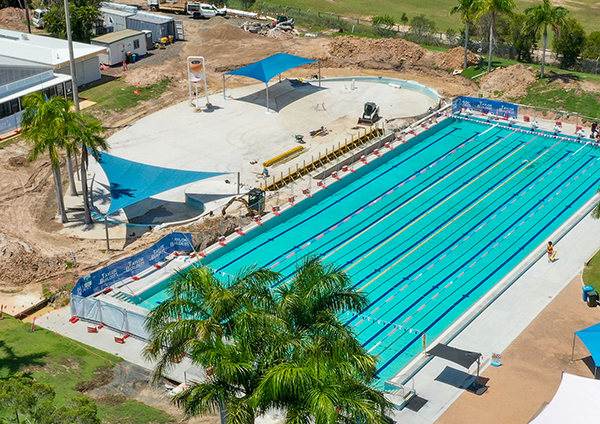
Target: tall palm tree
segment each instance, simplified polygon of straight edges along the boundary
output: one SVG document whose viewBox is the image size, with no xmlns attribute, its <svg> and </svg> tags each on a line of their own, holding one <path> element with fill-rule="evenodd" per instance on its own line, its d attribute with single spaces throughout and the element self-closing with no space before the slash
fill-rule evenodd
<svg viewBox="0 0 600 424">
<path fill-rule="evenodd" d="M 60 150 L 66 147 L 69 139 L 75 128 L 74 116 L 71 110 L 73 103 L 58 95 L 48 100 L 40 93 L 32 93 L 24 98 L 23 102 L 24 110 L 21 124 L 23 137 L 33 145 L 29 155 L 29 161 L 36 160 L 41 154 L 48 153 L 53 171 L 58 207 L 62 223 L 68 222 L 62 192 L 62 183 L 60 165 Z"/>
<path fill-rule="evenodd" d="M 108 151 L 109 147 L 107 141 L 102 136 L 104 129 L 99 120 L 90 115 L 77 115 L 77 127 L 72 139 L 67 149 L 68 154 L 72 153 L 76 154 L 81 147 L 81 161 L 80 168 L 82 188 L 82 192 L 84 204 L 84 215 L 85 223 L 89 225 L 92 221 L 91 217 L 90 200 L 87 175 L 88 163 L 88 158 L 90 153 L 97 161 L 99 159 L 100 151 Z"/>
<path fill-rule="evenodd" d="M 367 295 L 353 291 L 349 278 L 337 267 L 325 265 L 312 257 L 301 262 L 292 280 L 272 290 L 280 281 L 282 275 L 266 269 L 248 269 L 226 282 L 219 281 L 208 268 L 192 268 L 187 274 L 179 276 L 169 289 L 170 298 L 149 313 L 145 326 L 152 334 L 146 351 L 148 358 L 158 360 L 155 376 L 159 376 L 175 361 L 187 353 L 194 363 L 209 370 L 207 379 L 192 385 L 172 399 L 189 414 L 194 415 L 224 409 L 231 424 L 252 424 L 256 417 L 272 407 L 284 408 L 287 412 L 286 421 L 297 423 L 359 421 L 369 424 L 383 424 L 384 414 L 389 405 L 380 391 L 369 386 L 376 371 L 376 358 L 366 352 L 351 330 L 342 323 L 340 313 L 347 310 L 359 311 L 367 305 Z"/>
<path fill-rule="evenodd" d="M 483 0 L 458 0 L 458 4 L 451 9 L 449 13 L 451 15 L 458 13 L 460 13 L 462 21 L 465 23 L 465 50 L 464 63 L 463 68 L 468 68 L 468 52 L 469 32 L 470 24 L 474 22 L 483 4 Z"/>
<path fill-rule="evenodd" d="M 511 15 L 516 6 L 513 0 L 484 0 L 481 8 L 479 12 L 479 18 L 484 15 L 490 14 L 491 20 L 490 26 L 489 43 L 488 74 L 491 70 L 492 59 L 493 51 L 493 33 L 496 17 L 501 14 Z"/>
<path fill-rule="evenodd" d="M 557 28 L 564 24 L 566 18 L 569 13 L 569 10 L 561 6 L 553 7 L 550 0 L 542 0 L 542 4 L 526 9 L 524 13 L 527 17 L 527 25 L 534 29 L 536 31 L 543 30 L 543 47 L 542 64 L 540 78 L 544 78 L 545 72 L 545 60 L 548 36 L 548 25 Z"/>
</svg>

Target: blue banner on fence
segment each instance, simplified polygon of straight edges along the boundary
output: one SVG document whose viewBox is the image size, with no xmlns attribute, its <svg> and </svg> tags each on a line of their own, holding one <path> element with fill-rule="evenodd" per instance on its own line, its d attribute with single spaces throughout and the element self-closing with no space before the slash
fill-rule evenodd
<svg viewBox="0 0 600 424">
<path fill-rule="evenodd" d="M 193 251 L 191 233 L 171 233 L 149 248 L 130 257 L 118 261 L 110 265 L 79 279 L 72 291 L 73 294 L 84 297 L 90 296 L 111 286 L 117 282 L 131 277 L 161 261 L 170 254 L 176 251 Z"/>
<path fill-rule="evenodd" d="M 453 100 L 453 113 L 457 113 L 462 109 L 470 109 L 485 114 L 492 113 L 492 114 L 505 119 L 512 118 L 517 118 L 518 112 L 518 105 L 506 102 L 499 101 L 482 98 L 476 98 L 463 96 L 459 96 Z"/>
</svg>

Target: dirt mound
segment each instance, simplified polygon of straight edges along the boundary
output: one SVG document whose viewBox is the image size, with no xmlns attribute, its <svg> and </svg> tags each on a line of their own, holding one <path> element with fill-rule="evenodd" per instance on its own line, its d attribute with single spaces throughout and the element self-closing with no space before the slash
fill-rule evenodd
<svg viewBox="0 0 600 424">
<path fill-rule="evenodd" d="M 8 7 L 0 9 L 0 25 L 7 25 L 19 23 L 23 22 L 26 18 L 25 11 L 26 10 L 12 7 Z"/>
<path fill-rule="evenodd" d="M 456 47 L 442 54 L 437 56 L 434 60 L 435 65 L 441 68 L 448 69 L 462 69 L 464 62 L 464 47 Z M 479 56 L 475 54 L 468 50 L 467 58 L 468 66 L 477 65 L 479 61 Z"/>
<path fill-rule="evenodd" d="M 497 69 L 491 73 L 484 76 L 479 80 L 480 84 L 480 92 L 484 97 L 493 98 L 499 98 L 505 100 L 509 100 L 527 95 L 527 88 L 537 81 L 535 74 L 532 68 L 521 64 L 517 64 L 506 68 Z"/>
<path fill-rule="evenodd" d="M 30 283 L 34 280 L 39 281 L 65 270 L 66 264 L 64 260 L 57 257 L 51 257 L 43 256 L 26 243 L 18 241 L 5 239 L 0 239 L 0 283 L 12 285 L 21 285 Z"/>
<path fill-rule="evenodd" d="M 224 23 L 214 27 L 201 33 L 200 38 L 204 40 L 215 41 L 232 41 L 254 39 L 258 36 L 249 33 L 238 27 L 228 23 Z"/>
<path fill-rule="evenodd" d="M 330 44 L 329 54 L 336 58 L 351 59 L 355 59 L 359 61 L 379 62 L 383 62 L 400 65 L 403 61 L 407 64 L 413 64 L 419 61 L 425 55 L 425 49 L 414 43 L 401 39 L 370 39 L 353 36 L 343 36 L 335 38 Z"/>
</svg>

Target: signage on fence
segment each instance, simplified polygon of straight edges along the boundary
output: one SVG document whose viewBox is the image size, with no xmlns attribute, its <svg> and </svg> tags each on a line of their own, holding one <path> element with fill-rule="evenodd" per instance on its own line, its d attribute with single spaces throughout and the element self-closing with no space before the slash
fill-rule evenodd
<svg viewBox="0 0 600 424">
<path fill-rule="evenodd" d="M 483 98 L 479 98 L 460 96 L 453 100 L 453 108 L 452 106 L 453 113 L 457 113 L 462 109 L 468 109 L 485 114 L 490 113 L 499 117 L 507 119 L 512 118 L 517 118 L 518 112 L 518 105 L 510 103 Z"/>
<path fill-rule="evenodd" d="M 148 268 L 164 259 L 168 255 L 176 251 L 193 251 L 191 233 L 171 233 L 160 240 L 155 244 L 149 248 L 132 256 L 118 261 L 86 276 L 80 279 L 73 289 L 72 293 L 76 295 L 86 297 L 101 291 L 117 282 L 134 276 L 144 269 Z"/>
</svg>

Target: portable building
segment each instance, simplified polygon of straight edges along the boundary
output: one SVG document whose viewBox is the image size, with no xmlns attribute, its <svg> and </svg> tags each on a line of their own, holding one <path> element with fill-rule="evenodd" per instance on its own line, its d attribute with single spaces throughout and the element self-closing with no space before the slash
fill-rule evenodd
<svg viewBox="0 0 600 424">
<path fill-rule="evenodd" d="M 101 7 L 100 10 L 105 27 L 113 27 L 115 32 L 121 31 L 127 29 L 127 18 L 136 14 L 128 11 L 119 10 L 105 7 Z"/>
<path fill-rule="evenodd" d="M 0 29 L 0 56 L 23 60 L 36 64 L 53 67 L 56 74 L 63 74 L 70 75 L 69 52 L 68 41 L 51 37 Z M 99 55 L 106 50 L 102 47 L 73 41 L 73 48 L 77 80 L 79 86 L 101 79 L 99 60 Z"/>
<path fill-rule="evenodd" d="M 170 35 L 175 37 L 175 23 L 173 18 L 154 14 L 140 12 L 127 18 L 127 28 L 139 31 L 148 30 L 152 32 L 152 38 L 153 42 L 160 42 L 161 39 Z"/>
<path fill-rule="evenodd" d="M 146 34 L 142 32 L 129 29 L 116 32 L 97 37 L 91 40 L 91 44 L 106 47 L 107 52 L 100 54 L 100 61 L 105 64 L 110 66 L 121 63 L 127 59 L 127 54 L 130 53 L 142 56 L 147 53 L 146 44 Z"/>
</svg>

